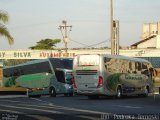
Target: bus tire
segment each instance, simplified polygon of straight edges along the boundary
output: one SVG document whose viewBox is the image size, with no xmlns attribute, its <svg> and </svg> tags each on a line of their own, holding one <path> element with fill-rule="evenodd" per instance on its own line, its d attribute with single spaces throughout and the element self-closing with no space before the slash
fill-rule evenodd
<svg viewBox="0 0 160 120">
<path fill-rule="evenodd" d="M 69 93 L 70 98 L 72 95 L 73 97 L 73 93 Z"/>
<path fill-rule="evenodd" d="M 42 96 L 40 95 L 35 95 L 32 97 L 36 98 L 40 98 Z"/>
<path fill-rule="evenodd" d="M 40 98 L 42 96 L 40 95 L 28 95 L 28 98 Z"/>
<path fill-rule="evenodd" d="M 56 97 L 56 92 L 54 87 L 52 87 L 49 89 L 49 93 L 50 97 Z"/>
<path fill-rule="evenodd" d="M 118 85 L 116 97 L 117 98 L 119 99 L 122 98 L 122 88 L 119 86 Z"/>
<path fill-rule="evenodd" d="M 28 95 L 28 98 L 31 98 L 32 96 L 33 95 Z"/>
<path fill-rule="evenodd" d="M 68 93 L 64 93 L 64 96 L 67 97 L 68 95 Z"/>
</svg>

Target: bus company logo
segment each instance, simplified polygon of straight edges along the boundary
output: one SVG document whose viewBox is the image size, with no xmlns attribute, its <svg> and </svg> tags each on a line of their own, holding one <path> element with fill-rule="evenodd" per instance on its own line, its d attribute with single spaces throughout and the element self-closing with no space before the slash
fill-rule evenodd
<svg viewBox="0 0 160 120">
<path fill-rule="evenodd" d="M 142 80 L 142 77 L 140 76 L 132 75 L 126 74 L 125 77 L 126 80 Z"/>
</svg>

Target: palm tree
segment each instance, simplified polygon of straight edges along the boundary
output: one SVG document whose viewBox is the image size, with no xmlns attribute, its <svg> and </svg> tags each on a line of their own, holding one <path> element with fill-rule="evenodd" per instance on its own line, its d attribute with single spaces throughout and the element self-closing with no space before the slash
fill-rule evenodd
<svg viewBox="0 0 160 120">
<path fill-rule="evenodd" d="M 6 37 L 8 41 L 8 42 L 11 46 L 14 42 L 14 39 L 13 38 L 10 34 L 8 30 L 5 26 L 5 23 L 7 23 L 9 19 L 9 17 L 7 13 L 1 10 L 0 11 L 0 35 Z"/>
</svg>

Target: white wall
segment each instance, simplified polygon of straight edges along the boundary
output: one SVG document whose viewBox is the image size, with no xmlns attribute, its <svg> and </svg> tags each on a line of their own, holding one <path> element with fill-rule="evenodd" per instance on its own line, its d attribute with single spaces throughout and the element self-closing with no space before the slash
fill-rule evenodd
<svg viewBox="0 0 160 120">
<path fill-rule="evenodd" d="M 156 48 L 160 48 L 160 35 L 157 35 L 156 40 L 157 38 Z"/>
<path fill-rule="evenodd" d="M 139 44 L 138 46 L 137 44 L 137 48 L 148 48 L 155 47 L 156 49 L 157 45 L 157 41 L 156 37 L 155 37 L 151 39 Z"/>
</svg>

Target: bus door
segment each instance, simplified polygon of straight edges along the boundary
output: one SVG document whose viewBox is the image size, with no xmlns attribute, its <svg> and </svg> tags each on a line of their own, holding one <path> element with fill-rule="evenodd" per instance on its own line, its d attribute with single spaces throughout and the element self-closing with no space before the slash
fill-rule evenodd
<svg viewBox="0 0 160 120">
<path fill-rule="evenodd" d="M 74 65 L 75 69 L 74 71 L 75 83 L 74 87 L 77 87 L 77 89 L 82 91 L 82 90 L 90 92 L 91 91 L 97 89 L 95 88 L 99 88 L 103 81 L 101 76 L 99 76 L 100 67 L 99 63 L 100 65 L 100 56 L 98 55 L 80 55 L 75 57 Z"/>
</svg>

